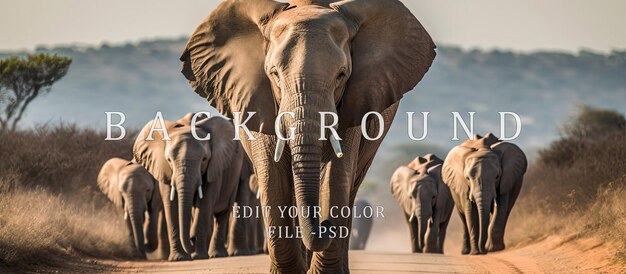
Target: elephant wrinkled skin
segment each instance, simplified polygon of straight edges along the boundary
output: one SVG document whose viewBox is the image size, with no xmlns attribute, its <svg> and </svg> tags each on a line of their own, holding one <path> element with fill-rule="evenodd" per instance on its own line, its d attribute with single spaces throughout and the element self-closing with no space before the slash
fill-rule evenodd
<svg viewBox="0 0 626 274">
<path fill-rule="evenodd" d="M 403 210 L 408 224 L 412 242 L 411 246 L 414 253 L 442 253 L 448 224 L 454 206 L 448 186 L 442 181 L 441 174 L 442 160 L 431 153 L 423 157 L 418 157 L 406 166 L 399 167 L 394 173 L 390 182 L 391 192 Z"/>
<path fill-rule="evenodd" d="M 271 261 L 270 272 L 305 273 L 348 273 L 348 239 L 331 238 L 330 233 L 312 233 L 342 225 L 350 230 L 351 218 L 330 218 L 329 206 L 352 206 L 358 189 L 383 138 L 371 141 L 361 134 L 360 125 L 366 126 L 369 136 L 386 135 L 403 94 L 413 89 L 428 70 L 435 56 L 435 46 L 429 35 L 406 7 L 398 0 L 347 0 L 343 1 L 295 0 L 286 3 L 269 0 L 228 0 L 221 3 L 199 26 L 190 38 L 181 56 L 181 70 L 196 93 L 205 98 L 224 115 L 245 121 L 253 140 L 241 129 L 243 147 L 252 161 L 259 184 L 261 204 L 272 208 L 265 222 L 266 227 L 286 227 L 293 232 L 295 224 L 302 228 L 302 239 L 280 238 L 276 233 L 267 237 Z M 337 136 L 329 138 L 330 143 L 320 139 L 321 111 L 338 115 Z M 280 218 L 278 206 L 295 206 L 305 209 L 296 219 Z M 294 115 L 284 115 L 277 125 L 282 135 L 292 139 L 287 141 L 277 141 L 275 122 L 278 114 L 289 112 Z M 382 124 L 372 115 L 362 122 L 364 115 L 372 110 L 382 114 Z M 317 206 L 321 207 L 321 217 L 310 214 Z M 308 251 L 305 257 L 302 243 Z"/>
<path fill-rule="evenodd" d="M 165 212 L 170 249 L 169 260 L 173 261 L 226 256 L 225 242 L 227 225 L 237 189 L 240 170 L 243 158 L 243 152 L 238 142 L 234 141 L 234 128 L 231 122 L 221 117 L 213 117 L 199 116 L 195 127 L 196 135 L 202 138 L 211 133 L 210 141 L 201 141 L 192 135 L 191 121 L 193 114 L 191 113 L 175 122 L 164 120 L 169 140 L 164 140 L 164 131 L 156 130 L 149 136 L 154 121 L 148 122 L 137 138 L 133 148 L 134 159 L 148 170 L 158 182 Z M 214 230 L 214 217 L 216 226 Z"/>
<path fill-rule="evenodd" d="M 501 141 L 491 133 L 483 137 L 476 135 L 462 144 L 453 148 L 449 153 L 444 162 L 442 172 L 442 177 L 445 183 L 449 186 L 453 200 L 463 223 L 464 233 L 462 254 L 485 254 L 489 251 L 498 251 L 504 249 L 504 232 L 509 215 L 523 184 L 523 177 L 527 167 L 527 159 L 522 150 L 514 144 Z"/>
<path fill-rule="evenodd" d="M 140 257 L 146 259 L 146 252 L 151 252 L 157 249 L 158 245 L 158 221 L 162 206 L 161 198 L 154 178 L 140 165 L 124 159 L 118 158 L 110 158 L 102 167 L 97 178 L 97 182 L 100 189 L 117 207 L 123 210 L 125 222 L 128 229 L 129 238 L 133 246 Z"/>
</svg>

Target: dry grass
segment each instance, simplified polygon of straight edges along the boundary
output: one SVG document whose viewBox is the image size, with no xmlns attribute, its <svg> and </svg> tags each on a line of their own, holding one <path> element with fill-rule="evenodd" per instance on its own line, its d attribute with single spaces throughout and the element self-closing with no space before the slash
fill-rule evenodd
<svg viewBox="0 0 626 274">
<path fill-rule="evenodd" d="M 130 158 L 131 141 L 104 141 L 104 134 L 95 131 L 66 125 L 59 125 L 52 127 L 46 126 L 34 131 L 0 132 L 0 216 L 0 268 L 37 271 L 43 269 L 47 271 L 56 267 L 62 267 L 82 272 L 99 269 L 87 264 L 84 258 L 132 259 L 132 253 L 127 242 L 125 227 L 119 214 L 97 188 L 96 179 L 100 166 L 109 158 L 114 156 Z"/>
<path fill-rule="evenodd" d="M 525 177 L 525 185 L 513 211 L 507 229 L 507 241 L 509 245 L 521 245 L 544 238 L 548 235 L 563 235 L 570 239 L 582 236 L 599 236 L 620 246 L 615 258 L 626 264 L 626 204 L 623 199 L 626 195 L 626 134 L 618 133 L 595 139 L 585 139 L 567 138 L 557 141 L 548 149 L 543 151 L 539 160 L 530 167 Z"/>
</svg>

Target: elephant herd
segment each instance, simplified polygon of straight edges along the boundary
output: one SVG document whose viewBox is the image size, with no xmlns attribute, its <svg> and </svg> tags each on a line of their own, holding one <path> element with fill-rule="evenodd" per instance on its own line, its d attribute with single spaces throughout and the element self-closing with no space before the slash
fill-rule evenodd
<svg viewBox="0 0 626 274">
<path fill-rule="evenodd" d="M 161 128 L 155 129 L 158 120 L 149 121 L 140 132 L 133 146 L 133 160 L 112 158 L 103 165 L 97 179 L 99 188 L 115 205 L 123 210 L 131 244 L 139 256 L 146 258 L 146 252 L 153 252 L 160 246 L 158 257 L 171 260 L 205 259 L 211 257 L 223 257 L 229 255 L 248 255 L 263 251 L 263 236 L 258 224 L 262 220 L 255 218 L 230 218 L 233 204 L 252 206 L 258 203 L 252 165 L 245 155 L 240 143 L 234 140 L 234 129 L 230 120 L 220 117 L 209 117 L 190 113 L 176 121 L 161 120 Z M 211 140 L 203 140 L 195 137 L 209 135 Z"/>
<path fill-rule="evenodd" d="M 203 20 L 190 37 L 180 57 L 182 73 L 194 91 L 222 114 L 232 119 L 186 116 L 175 122 L 165 120 L 156 131 L 152 121 L 145 126 L 133 146 L 133 161 L 111 160 L 103 168 L 99 178 L 99 186 L 117 206 L 123 209 L 133 244 L 142 255 L 160 246 L 170 260 L 183 260 L 244 254 L 267 249 L 271 259 L 269 273 L 349 273 L 348 254 L 351 239 L 331 236 L 331 229 L 363 227 L 354 234 L 367 235 L 372 224 L 360 224 L 345 216 L 331 216 L 330 206 L 352 208 L 359 188 L 395 116 L 402 96 L 414 88 L 428 71 L 435 57 L 435 45 L 428 33 L 407 7 L 398 0 L 292 0 L 288 2 L 268 0 L 225 0 Z M 405 211 L 413 236 L 414 251 L 441 252 L 453 201 L 465 223 L 464 253 L 478 253 L 504 248 L 502 236 L 508 215 L 521 186 L 521 176 L 527 163 L 515 145 L 482 138 L 455 148 L 444 162 L 431 155 L 394 174 L 393 191 Z M 261 245 L 258 220 L 242 224 L 228 220 L 233 203 L 259 204 L 270 211 L 263 219 L 264 227 L 280 227 L 289 231 L 300 230 L 302 238 L 292 238 L 269 234 Z M 304 210 L 294 218 L 280 218 L 280 206 L 295 207 Z M 247 163 L 253 163 L 254 176 L 245 169 Z M 195 137 L 211 135 L 211 141 L 201 141 Z M 365 245 L 353 240 L 354 249 Z M 325 126 L 326 117 L 332 125 Z"/>
<path fill-rule="evenodd" d="M 485 254 L 489 251 L 499 251 L 505 248 L 504 233 L 508 217 L 522 187 L 523 177 L 527 167 L 527 159 L 522 150 L 512 143 L 501 141 L 491 133 L 483 137 L 478 135 L 451 149 L 444 161 L 432 154 L 416 158 L 406 166 L 399 167 L 394 173 L 390 181 L 391 192 L 403 211 L 409 227 L 412 253 L 443 253 L 446 231 L 452 212 L 455 207 L 461 219 L 463 231 L 462 254 Z"/>
</svg>

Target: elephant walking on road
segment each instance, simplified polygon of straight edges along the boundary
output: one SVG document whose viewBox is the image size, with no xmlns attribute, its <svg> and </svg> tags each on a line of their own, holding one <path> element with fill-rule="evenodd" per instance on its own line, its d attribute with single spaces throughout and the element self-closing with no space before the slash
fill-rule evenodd
<svg viewBox="0 0 626 274">
<path fill-rule="evenodd" d="M 352 223 L 352 228 L 350 234 L 350 250 L 364 250 L 372 228 L 373 224 L 373 217 L 368 218 L 363 216 L 359 218 L 353 218 Z M 354 203 L 354 212 L 364 212 L 365 208 L 370 207 L 371 209 L 371 204 L 365 200 L 356 200 Z"/>
<path fill-rule="evenodd" d="M 97 182 L 100 189 L 115 206 L 123 210 L 124 214 L 124 219 L 127 226 L 130 242 L 139 256 L 146 259 L 146 252 L 151 252 L 157 249 L 158 243 L 159 216 L 162 211 L 162 203 L 155 179 L 149 172 L 140 165 L 124 159 L 118 158 L 110 158 L 102 167 L 97 178 Z"/>
<path fill-rule="evenodd" d="M 301 229 L 302 239 L 281 237 L 277 233 L 267 236 L 271 262 L 269 271 L 273 273 L 348 273 L 348 238 L 334 237 L 332 232 L 342 227 L 350 229 L 352 218 L 343 216 L 334 217 L 329 213 L 331 206 L 352 207 L 357 192 L 395 116 L 400 100 L 406 92 L 412 90 L 427 72 L 435 56 L 435 45 L 427 32 L 410 11 L 399 0 L 347 0 L 341 1 L 293 0 L 288 3 L 269 0 L 226 0 L 210 13 L 190 37 L 181 55 L 181 71 L 196 92 L 224 115 L 245 123 L 247 127 L 239 130 L 244 148 L 252 161 L 259 184 L 261 205 L 271 207 L 265 227 L 278 227 L 295 234 L 297 224 Z M 279 206 L 295 206 L 303 211 L 295 217 L 281 218 Z M 307 257 L 303 253 L 303 243 L 308 251 Z M 320 128 L 324 120 L 327 128 Z"/>
<path fill-rule="evenodd" d="M 441 175 L 442 160 L 431 153 L 423 157 L 418 157 L 407 166 L 401 166 L 394 173 L 390 182 L 391 192 L 403 210 L 408 224 L 412 242 L 411 246 L 414 253 L 443 253 L 447 227 L 454 206 L 448 186 L 444 184 Z"/>
<path fill-rule="evenodd" d="M 141 131 L 134 144 L 133 151 L 135 160 L 147 169 L 157 179 L 164 206 L 170 247 L 169 260 L 173 261 L 217 257 L 227 256 L 225 243 L 227 224 L 235 198 L 244 153 L 239 143 L 234 140 L 234 128 L 231 122 L 221 117 L 198 116 L 197 122 L 192 129 L 193 112 L 175 122 L 163 120 L 163 128 L 156 126 L 157 130 L 153 130 L 153 124 L 159 124 L 159 121 L 149 121 Z M 199 140 L 208 136 L 210 133 L 210 140 Z M 191 222 L 193 213 L 193 225 Z"/>
<path fill-rule="evenodd" d="M 464 233 L 462 254 L 485 254 L 489 251 L 498 251 L 505 248 L 504 239 L 504 232 L 509 215 L 523 184 L 523 177 L 527 167 L 527 160 L 523 151 L 517 146 L 511 143 L 501 141 L 491 133 L 483 137 L 476 135 L 462 144 L 453 148 L 449 153 L 443 165 L 443 180 L 450 188 L 453 199 L 463 223 Z"/>
</svg>

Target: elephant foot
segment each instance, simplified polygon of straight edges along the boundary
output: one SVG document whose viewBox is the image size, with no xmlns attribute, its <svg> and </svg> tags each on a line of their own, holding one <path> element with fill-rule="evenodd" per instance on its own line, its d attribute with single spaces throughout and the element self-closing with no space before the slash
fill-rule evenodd
<svg viewBox="0 0 626 274">
<path fill-rule="evenodd" d="M 187 261 L 191 260 L 191 257 L 188 255 L 184 253 L 176 252 L 171 252 L 169 256 L 168 261 Z"/>
<path fill-rule="evenodd" d="M 248 249 L 240 249 L 234 248 L 236 249 L 229 250 L 228 253 L 229 256 L 246 256 L 254 254 Z"/>
<path fill-rule="evenodd" d="M 505 249 L 505 244 L 502 242 L 498 243 L 490 243 L 487 245 L 487 249 L 489 252 L 493 252 L 500 251 Z"/>
<path fill-rule="evenodd" d="M 469 254 L 470 255 L 485 255 L 486 253 L 487 252 L 482 252 L 478 250 L 471 250 Z"/>
<path fill-rule="evenodd" d="M 228 256 L 228 253 L 225 248 L 217 248 L 215 249 L 211 249 L 209 252 L 209 258 L 213 258 L 226 257 Z"/>
<path fill-rule="evenodd" d="M 209 259 L 209 257 L 208 252 L 194 252 L 191 257 L 192 257 L 193 260 L 196 260 Z"/>
<path fill-rule="evenodd" d="M 468 255 L 470 252 L 470 248 L 468 247 L 463 247 L 462 252 L 461 251 L 462 255 Z"/>
</svg>

